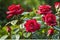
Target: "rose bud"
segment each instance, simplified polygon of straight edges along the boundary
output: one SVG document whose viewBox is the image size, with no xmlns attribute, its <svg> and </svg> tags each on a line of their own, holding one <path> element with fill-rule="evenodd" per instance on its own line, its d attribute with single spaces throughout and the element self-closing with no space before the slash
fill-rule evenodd
<svg viewBox="0 0 60 40">
<path fill-rule="evenodd" d="M 55 4 L 55 8 L 59 8 L 60 6 L 60 2 L 55 2 L 54 6 Z"/>
<path fill-rule="evenodd" d="M 51 27 L 48 31 L 48 35 L 46 36 L 53 35 L 54 31 L 53 27 L 52 29 Z"/>
<path fill-rule="evenodd" d="M 11 30 L 10 26 L 7 26 L 7 32 L 9 32 L 10 34 Z"/>
</svg>

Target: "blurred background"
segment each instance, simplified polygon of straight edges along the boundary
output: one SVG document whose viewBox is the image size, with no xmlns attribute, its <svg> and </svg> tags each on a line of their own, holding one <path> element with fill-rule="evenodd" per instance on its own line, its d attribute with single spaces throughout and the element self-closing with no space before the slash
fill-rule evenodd
<svg viewBox="0 0 60 40">
<path fill-rule="evenodd" d="M 9 21 L 11 20 L 7 20 L 6 17 L 6 11 L 9 9 L 7 9 L 9 5 L 14 4 L 21 4 L 25 11 L 29 11 L 28 12 L 34 9 L 34 8 L 37 9 L 39 5 L 46 4 L 48 4 L 54 7 L 53 8 L 52 11 L 53 9 L 53 13 L 55 13 L 54 4 L 56 2 L 60 1 L 60 0 L 0 0 L 0 26 L 3 26 Z"/>
</svg>

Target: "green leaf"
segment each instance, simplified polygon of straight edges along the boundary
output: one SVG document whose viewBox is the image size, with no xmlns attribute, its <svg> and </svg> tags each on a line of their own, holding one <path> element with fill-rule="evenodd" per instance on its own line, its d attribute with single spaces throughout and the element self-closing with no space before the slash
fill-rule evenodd
<svg viewBox="0 0 60 40">
<path fill-rule="evenodd" d="M 42 21 L 37 21 L 38 23 L 42 23 Z"/>
<path fill-rule="evenodd" d="M 1 37 L 0 40 L 5 40 L 8 36 L 9 35 L 5 35 Z"/>
<path fill-rule="evenodd" d="M 40 17 L 39 16 L 35 16 L 35 17 L 32 18 L 38 20 L 40 21 Z"/>
<path fill-rule="evenodd" d="M 12 35 L 12 40 L 19 40 L 20 36 L 19 34 L 15 34 L 17 35 Z"/>
<path fill-rule="evenodd" d="M 19 32 L 19 35 L 22 36 L 22 32 Z"/>
<path fill-rule="evenodd" d="M 13 34 L 15 34 L 19 32 L 19 30 L 20 29 L 16 28 L 13 30 Z"/>
<path fill-rule="evenodd" d="M 32 34 L 31 38 L 34 39 L 39 39 L 41 36 L 36 32 L 32 33 Z"/>
<path fill-rule="evenodd" d="M 24 25 L 22 24 L 20 24 L 20 29 L 23 29 L 24 27 Z"/>
<path fill-rule="evenodd" d="M 57 15 L 56 17 L 57 21 L 59 18 Z"/>
<path fill-rule="evenodd" d="M 37 21 L 40 25 L 41 23 L 41 28 L 45 28 L 46 26 L 44 22 L 42 21 Z"/>
<path fill-rule="evenodd" d="M 54 39 L 58 39 L 59 38 L 59 34 L 56 34 L 51 37 Z"/>
<path fill-rule="evenodd" d="M 20 36 L 21 35 L 16 35 L 16 40 L 19 40 Z"/>
<path fill-rule="evenodd" d="M 24 23 L 25 25 L 26 21 L 23 22 L 23 23 L 19 25 L 20 29 L 25 29 Z"/>
<path fill-rule="evenodd" d="M 14 25 L 18 22 L 18 20 L 15 20 L 11 21 L 11 24 Z"/>
<path fill-rule="evenodd" d="M 11 24 L 11 22 L 7 22 L 9 23 L 6 23 L 6 25 Z"/>
<path fill-rule="evenodd" d="M 53 28 L 58 31 L 60 31 L 60 27 L 58 27 L 54 26 Z"/>
<path fill-rule="evenodd" d="M 30 37 L 31 33 L 26 32 L 22 34 L 24 35 L 23 36 L 26 38 Z"/>
<path fill-rule="evenodd" d="M 24 12 L 20 15 L 24 15 L 29 14 L 29 12 Z"/>
<path fill-rule="evenodd" d="M 58 12 L 60 12 L 60 8 L 59 7 Z"/>
</svg>

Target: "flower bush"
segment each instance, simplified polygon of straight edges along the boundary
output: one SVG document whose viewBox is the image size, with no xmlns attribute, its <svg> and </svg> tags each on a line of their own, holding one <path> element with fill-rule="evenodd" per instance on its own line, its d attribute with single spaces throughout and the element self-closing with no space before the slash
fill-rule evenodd
<svg viewBox="0 0 60 40">
<path fill-rule="evenodd" d="M 57 38 L 58 40 L 60 38 L 60 22 L 59 24 L 60 18 L 59 19 L 60 15 L 60 2 L 55 2 L 54 5 L 54 7 L 56 11 L 56 13 L 54 13 L 54 11 L 52 9 L 53 6 L 49 5 L 50 4 L 45 4 L 39 5 L 37 9 L 35 8 L 31 9 L 29 12 L 24 9 L 21 4 L 13 4 L 9 5 L 7 9 L 9 10 L 7 11 L 6 12 L 7 16 L 6 17 L 7 20 L 9 20 L 9 22 L 7 22 L 3 28 L 0 29 L 3 30 L 3 32 L 2 31 L 0 32 L 5 34 L 2 34 L 7 36 L 5 36 L 7 40 L 8 39 L 12 39 L 16 38 L 20 39 L 18 38 L 23 39 L 31 39 L 29 38 L 34 39 L 44 39 L 42 38 L 47 39 L 53 39 Z M 1 37 L 3 36 L 1 35 L 0 35 Z M 31 12 L 31 10 L 32 10 L 32 11 Z M 58 37 L 59 37 L 59 38 L 58 38 Z"/>
</svg>

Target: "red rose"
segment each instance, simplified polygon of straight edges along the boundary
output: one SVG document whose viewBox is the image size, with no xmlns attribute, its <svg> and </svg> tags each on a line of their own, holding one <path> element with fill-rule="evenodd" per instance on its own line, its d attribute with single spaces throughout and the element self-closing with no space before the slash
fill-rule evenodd
<svg viewBox="0 0 60 40">
<path fill-rule="evenodd" d="M 35 32 L 35 31 L 40 29 L 40 23 L 39 25 L 35 19 L 31 19 L 33 20 L 27 20 L 25 24 L 24 25 L 26 29 L 27 32 Z"/>
<path fill-rule="evenodd" d="M 56 21 L 56 16 L 53 14 L 50 13 L 45 16 L 45 21 L 47 25 L 51 26 L 55 26 L 57 24 Z"/>
<path fill-rule="evenodd" d="M 55 8 L 59 8 L 60 6 L 60 2 L 55 2 L 54 6 L 55 4 Z"/>
<path fill-rule="evenodd" d="M 54 33 L 54 29 L 52 28 L 51 27 L 48 31 L 48 36 L 53 34 Z"/>
<path fill-rule="evenodd" d="M 38 7 L 37 13 L 40 14 L 46 15 L 47 13 L 51 13 L 52 11 L 51 10 L 51 6 L 47 5 L 42 5 Z"/>
<path fill-rule="evenodd" d="M 11 15 L 12 13 L 12 16 L 8 18 L 11 18 L 13 15 L 17 15 L 22 13 L 24 11 L 22 7 L 18 4 L 19 5 L 13 4 L 12 5 L 8 7 L 9 12 L 8 10 L 6 13 L 6 14 Z"/>
</svg>

